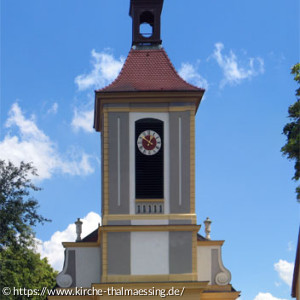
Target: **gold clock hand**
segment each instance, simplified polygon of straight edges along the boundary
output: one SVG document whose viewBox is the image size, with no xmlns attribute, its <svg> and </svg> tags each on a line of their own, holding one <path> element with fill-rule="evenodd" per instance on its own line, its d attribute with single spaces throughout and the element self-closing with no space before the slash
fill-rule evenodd
<svg viewBox="0 0 300 300">
<path fill-rule="evenodd" d="M 150 141 L 143 136 L 142 135 L 142 140 L 143 138 L 146 142 L 147 140 L 147 143 L 153 145 L 151 142 L 152 141 Z"/>
</svg>

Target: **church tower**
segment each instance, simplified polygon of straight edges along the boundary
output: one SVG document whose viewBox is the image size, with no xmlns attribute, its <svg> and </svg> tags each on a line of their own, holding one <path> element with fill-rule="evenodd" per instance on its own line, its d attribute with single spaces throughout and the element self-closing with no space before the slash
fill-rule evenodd
<svg viewBox="0 0 300 300">
<path fill-rule="evenodd" d="M 235 299 L 240 295 L 230 286 L 231 274 L 223 265 L 221 257 L 221 248 L 224 241 L 210 241 L 208 223 L 206 239 L 197 233 L 200 229 L 195 212 L 195 116 L 204 93 L 204 89 L 196 87 L 184 81 L 176 71 L 162 46 L 161 35 L 161 13 L 163 6 L 163 0 L 131 0 L 129 13 L 132 19 L 132 47 L 118 77 L 109 85 L 95 92 L 95 106 L 94 129 L 101 133 L 102 225 L 88 236 L 73 243 L 63 243 L 66 253 L 64 269 L 57 277 L 58 286 L 66 289 L 79 287 L 107 290 L 110 286 L 116 289 L 127 289 L 130 297 L 130 290 L 152 290 L 161 289 L 167 291 L 178 289 L 183 297 L 194 299 Z M 106 299 L 109 295 L 103 294 L 88 299 Z M 60 297 L 52 297 L 49 299 L 60 299 Z"/>
</svg>

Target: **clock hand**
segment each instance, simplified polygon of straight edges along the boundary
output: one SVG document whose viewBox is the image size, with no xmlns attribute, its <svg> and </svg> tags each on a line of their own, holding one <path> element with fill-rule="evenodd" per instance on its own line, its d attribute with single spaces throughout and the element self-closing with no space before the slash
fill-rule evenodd
<svg viewBox="0 0 300 300">
<path fill-rule="evenodd" d="M 152 141 L 147 140 L 143 135 L 142 138 L 143 139 L 146 141 L 147 141 L 147 143 L 152 145 L 154 144 L 150 142 Z"/>
</svg>

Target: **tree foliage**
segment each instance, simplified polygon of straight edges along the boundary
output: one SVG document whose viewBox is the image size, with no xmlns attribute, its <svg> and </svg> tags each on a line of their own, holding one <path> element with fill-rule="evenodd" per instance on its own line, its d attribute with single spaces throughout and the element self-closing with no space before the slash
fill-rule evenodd
<svg viewBox="0 0 300 300">
<path fill-rule="evenodd" d="M 32 296 L 28 298 L 24 293 L 24 288 L 32 290 L 36 289 L 40 290 L 44 287 L 51 289 L 55 284 L 56 273 L 48 263 L 46 258 L 41 259 L 39 254 L 34 251 L 35 243 L 33 227 L 38 223 L 42 223 L 48 220 L 38 214 L 37 210 L 39 206 L 37 200 L 31 195 L 41 189 L 32 183 L 32 178 L 37 175 L 36 170 L 31 164 L 27 163 L 21 162 L 19 166 L 15 166 L 10 162 L 6 162 L 0 159 L 0 284 L 1 288 L 0 293 L 0 298 L 19 300 L 28 299 L 46 299 L 39 296 Z M 2 295 L 2 287 L 9 287 L 12 292 L 14 288 L 19 290 L 19 294 L 12 294 L 8 296 Z"/>
<path fill-rule="evenodd" d="M 22 162 L 21 161 L 20 166 L 15 166 L 10 162 L 6 163 L 4 160 L 0 160 L 0 243 L 0 253 L 4 246 L 23 246 L 31 243 L 33 232 L 32 227 L 39 223 L 49 221 L 37 213 L 38 206 L 38 202 L 30 193 L 38 191 L 41 189 L 34 185 L 31 179 L 33 176 L 37 176 L 36 169 L 31 164 Z"/>
<path fill-rule="evenodd" d="M 287 138 L 287 142 L 281 149 L 284 155 L 286 155 L 288 159 L 296 161 L 294 166 L 295 172 L 293 178 L 296 181 L 298 181 L 300 177 L 300 62 L 293 67 L 291 72 L 294 76 L 294 80 L 298 83 L 299 87 L 296 90 L 296 98 L 297 98 L 296 102 L 289 107 L 288 111 L 291 122 L 285 125 L 283 129 L 283 134 L 285 134 Z M 297 199 L 300 203 L 300 185 L 296 189 Z"/>
<path fill-rule="evenodd" d="M 0 281 L 1 289 L 4 287 L 9 287 L 11 292 L 10 296 L 3 296 L 8 300 L 13 300 L 34 299 L 39 300 L 46 299 L 46 293 L 44 297 L 39 295 L 44 287 L 50 289 L 55 286 L 55 278 L 57 274 L 48 263 L 47 258 L 41 259 L 39 254 L 35 253 L 34 249 L 22 247 L 16 247 L 10 246 L 0 252 Z M 23 294 L 34 293 L 38 295 L 33 294 L 29 297 Z M 0 292 L 0 300 L 1 298 L 1 290 Z"/>
</svg>

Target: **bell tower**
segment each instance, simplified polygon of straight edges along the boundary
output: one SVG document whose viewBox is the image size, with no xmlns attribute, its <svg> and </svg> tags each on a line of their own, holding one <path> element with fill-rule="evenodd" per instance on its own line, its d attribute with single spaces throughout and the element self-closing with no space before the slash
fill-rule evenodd
<svg viewBox="0 0 300 300">
<path fill-rule="evenodd" d="M 204 93 L 204 89 L 189 84 L 179 76 L 161 44 L 161 28 L 160 19 L 164 0 L 130 0 L 130 15 L 132 19 L 132 46 L 120 74 L 110 85 L 95 91 L 94 127 L 96 131 L 101 133 L 101 205 L 102 225 L 88 236 L 74 243 L 63 243 L 67 249 L 64 269 L 57 277 L 58 287 L 71 288 L 76 286 L 89 287 L 106 291 L 112 287 L 120 292 L 113 295 L 104 294 L 86 299 L 95 300 L 117 298 L 125 289 L 130 295 L 147 296 L 152 299 L 160 299 L 161 291 L 178 291 L 187 299 L 195 300 L 222 299 L 235 299 L 240 295 L 230 286 L 231 274 L 223 265 L 220 251 L 224 241 L 211 241 L 209 234 L 205 237 L 198 234 L 201 226 L 197 224 L 195 206 L 195 117 Z M 60 299 L 52 296 L 52 300 Z"/>
<path fill-rule="evenodd" d="M 130 12 L 133 22 L 133 45 L 118 77 L 108 86 L 96 91 L 95 100 L 95 129 L 101 132 L 102 157 L 102 222 L 101 233 L 103 248 L 102 282 L 110 282 L 127 281 L 132 282 L 157 281 L 162 282 L 171 280 L 197 282 L 197 233 L 201 227 L 197 223 L 195 211 L 195 115 L 204 93 L 203 89 L 190 85 L 179 76 L 161 45 L 160 30 L 160 16 L 164 0 L 131 0 Z M 142 31 L 142 24 L 147 24 L 151 31 L 149 36 Z M 121 256 L 119 250 L 123 249 Z"/>
<path fill-rule="evenodd" d="M 161 44 L 161 36 L 160 38 L 161 30 L 161 24 L 160 26 L 161 18 L 161 13 L 163 5 L 163 0 L 131 0 L 129 13 L 132 18 L 132 45 L 141 45 L 148 44 L 155 45 Z"/>
</svg>

